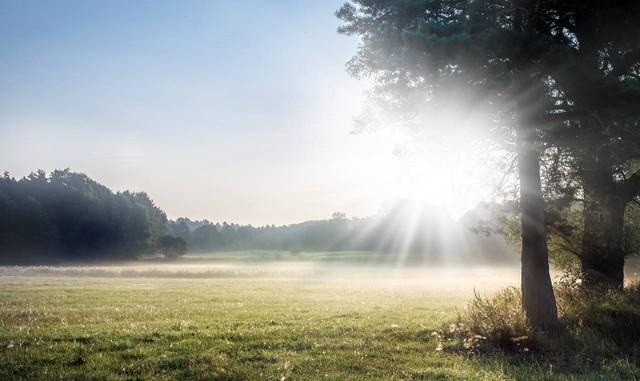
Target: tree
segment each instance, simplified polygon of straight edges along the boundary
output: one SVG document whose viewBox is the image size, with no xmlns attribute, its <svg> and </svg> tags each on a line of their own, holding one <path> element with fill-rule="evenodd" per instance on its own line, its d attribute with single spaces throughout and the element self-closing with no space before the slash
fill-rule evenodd
<svg viewBox="0 0 640 381">
<path fill-rule="evenodd" d="M 175 237 L 170 235 L 164 235 L 159 237 L 156 244 L 157 249 L 167 258 L 174 259 L 184 255 L 187 251 L 187 244 L 185 240 L 179 237 Z"/>
<path fill-rule="evenodd" d="M 369 0 L 353 0 L 342 7 L 336 15 L 346 23 L 338 30 L 342 33 L 361 36 L 362 41 L 356 54 L 349 64 L 350 72 L 356 76 L 374 75 L 378 89 L 401 102 L 405 94 L 420 91 L 426 101 L 436 104 L 444 99 L 456 97 L 468 105 L 483 101 L 511 135 L 515 134 L 520 186 L 520 206 L 522 229 L 522 285 L 523 307 L 529 321 L 536 329 L 551 330 L 557 326 L 557 310 L 549 273 L 544 206 L 540 180 L 541 131 L 547 122 L 547 111 L 551 108 L 547 75 L 539 63 L 544 62 L 558 44 L 548 32 L 548 22 L 556 11 L 550 4 L 524 0 L 502 1 L 417 0 L 409 1 Z"/>
<path fill-rule="evenodd" d="M 333 220 L 345 220 L 346 218 L 346 213 L 342 212 L 333 212 L 331 218 Z"/>
<path fill-rule="evenodd" d="M 172 235 L 182 238 L 187 242 L 190 238 L 191 234 L 191 230 L 187 222 L 187 221 L 192 222 L 185 218 L 180 218 L 175 221 L 169 221 L 167 225 L 168 232 Z"/>
<path fill-rule="evenodd" d="M 576 253 L 580 260 L 585 284 L 610 289 L 622 289 L 625 250 L 624 239 L 625 208 L 640 194 L 640 174 L 637 163 L 640 158 L 640 116 L 637 111 L 640 100 L 640 25 L 637 21 L 640 17 L 640 5 L 637 1 L 621 0 L 615 2 L 569 1 L 556 4 L 558 12 L 549 31 L 558 42 L 554 55 L 547 57 L 546 69 L 553 79 L 557 105 L 556 115 L 560 128 L 548 130 L 545 140 L 570 151 L 573 160 L 570 164 L 578 176 L 583 213 L 582 242 Z"/>
</svg>

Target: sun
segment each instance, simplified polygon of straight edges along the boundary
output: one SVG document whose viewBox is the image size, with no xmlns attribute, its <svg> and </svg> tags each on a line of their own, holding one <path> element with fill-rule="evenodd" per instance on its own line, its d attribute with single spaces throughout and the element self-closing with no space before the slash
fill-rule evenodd
<svg viewBox="0 0 640 381">
<path fill-rule="evenodd" d="M 461 129 L 452 122 L 441 121 L 438 128 L 433 132 L 426 130 L 379 131 L 366 138 L 368 150 L 364 156 L 369 174 L 372 178 L 371 194 L 378 202 L 382 199 L 387 203 L 399 200 L 410 200 L 419 204 L 432 206 L 445 212 L 453 218 L 458 218 L 481 202 L 494 200 L 495 189 L 500 173 L 490 158 L 491 154 L 488 147 L 482 143 L 482 139 L 473 135 L 473 130 Z M 441 131 L 447 129 L 452 132 L 445 134 Z"/>
<path fill-rule="evenodd" d="M 485 189 L 487 185 L 478 174 L 484 172 L 471 155 L 463 154 L 456 154 L 454 158 L 448 155 L 421 155 L 417 158 L 401 160 L 397 163 L 397 175 L 398 181 L 395 193 L 397 197 L 413 200 L 421 204 L 433 206 L 445 212 L 454 218 L 458 218 L 489 196 Z"/>
</svg>

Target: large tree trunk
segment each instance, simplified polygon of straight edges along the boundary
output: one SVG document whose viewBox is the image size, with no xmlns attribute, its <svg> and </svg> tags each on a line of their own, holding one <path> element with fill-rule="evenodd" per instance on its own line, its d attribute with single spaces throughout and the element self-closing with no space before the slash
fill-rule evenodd
<svg viewBox="0 0 640 381">
<path fill-rule="evenodd" d="M 623 245 L 624 231 L 624 216 L 626 204 L 622 190 L 613 181 L 613 176 L 607 170 L 586 173 L 583 183 L 584 193 L 584 228 L 580 261 L 581 259 L 583 282 L 590 287 L 600 288 L 606 290 L 622 290 L 624 281 L 624 249 Z"/>
<path fill-rule="evenodd" d="M 553 290 L 549 270 L 548 253 L 545 221 L 544 216 L 544 201 L 541 188 L 539 163 L 540 154 L 535 144 L 536 140 L 535 128 L 521 127 L 518 132 L 518 155 L 520 186 L 520 199 L 522 234 L 522 251 L 521 255 L 522 267 L 522 301 L 525 314 L 529 322 L 537 330 L 550 331 L 556 329 L 558 324 L 556 301 Z"/>
</svg>

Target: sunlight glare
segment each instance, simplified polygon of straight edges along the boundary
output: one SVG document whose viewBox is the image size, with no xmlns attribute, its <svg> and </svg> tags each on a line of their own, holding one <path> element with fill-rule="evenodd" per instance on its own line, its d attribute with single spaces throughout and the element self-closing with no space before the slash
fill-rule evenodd
<svg viewBox="0 0 640 381">
<path fill-rule="evenodd" d="M 417 129 L 401 128 L 376 130 L 366 136 L 366 154 L 368 163 L 376 163 L 387 159 L 391 164 L 384 166 L 369 166 L 372 175 L 386 179 L 386 186 L 371 193 L 376 197 L 382 198 L 384 202 L 391 203 L 402 199 L 406 199 L 431 206 L 444 211 L 453 218 L 458 218 L 482 201 L 492 201 L 493 186 L 499 173 L 489 161 L 491 156 L 481 137 L 474 132 L 480 130 L 471 125 L 461 124 L 459 118 L 451 116 L 439 118 L 432 128 Z"/>
</svg>

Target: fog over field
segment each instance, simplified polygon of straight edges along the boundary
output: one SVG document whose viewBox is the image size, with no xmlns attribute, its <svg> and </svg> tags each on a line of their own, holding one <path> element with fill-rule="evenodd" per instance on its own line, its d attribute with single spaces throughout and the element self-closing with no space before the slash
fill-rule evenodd
<svg viewBox="0 0 640 381">
<path fill-rule="evenodd" d="M 491 291 L 503 286 L 516 286 L 519 279 L 519 270 L 516 264 L 506 264 L 494 266 L 480 265 L 460 267 L 436 265 L 393 266 L 370 257 L 382 257 L 381 253 L 359 252 L 336 252 L 296 253 L 276 252 L 230 252 L 188 255 L 177 262 L 164 263 L 142 262 L 96 265 L 20 266 L 0 266 L 0 276 L 6 277 L 83 278 L 122 278 L 134 280 L 140 278 L 223 280 L 237 279 L 246 281 L 277 280 L 285 282 L 305 281 L 331 284 L 358 283 L 373 286 L 407 286 L 419 288 L 450 289 L 467 292 L 473 289 Z"/>
</svg>

